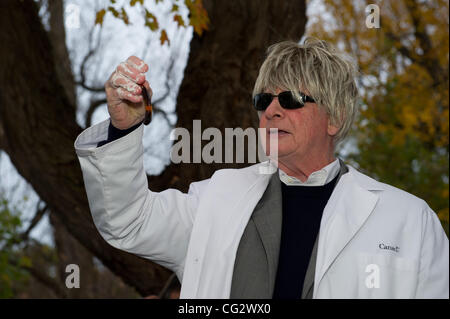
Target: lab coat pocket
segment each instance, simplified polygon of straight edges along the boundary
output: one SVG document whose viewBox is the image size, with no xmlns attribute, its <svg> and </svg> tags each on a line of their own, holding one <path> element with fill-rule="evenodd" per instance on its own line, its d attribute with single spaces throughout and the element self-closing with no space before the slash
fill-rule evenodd
<svg viewBox="0 0 450 319">
<path fill-rule="evenodd" d="M 412 259 L 385 254 L 381 254 L 357 253 L 359 293 L 362 298 L 414 298 L 417 283 L 418 263 Z"/>
</svg>

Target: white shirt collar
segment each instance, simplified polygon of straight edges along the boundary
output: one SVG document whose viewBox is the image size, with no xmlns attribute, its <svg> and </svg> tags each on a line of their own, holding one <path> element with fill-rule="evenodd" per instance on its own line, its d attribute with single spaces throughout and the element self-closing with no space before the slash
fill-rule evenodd
<svg viewBox="0 0 450 319">
<path fill-rule="evenodd" d="M 321 169 L 314 172 L 309 175 L 308 179 L 304 183 L 295 177 L 288 175 L 279 168 L 279 176 L 281 181 L 286 185 L 290 186 L 294 185 L 301 186 L 322 186 L 326 184 L 335 178 L 338 174 L 340 170 L 340 165 L 338 159 L 337 159 Z"/>
</svg>

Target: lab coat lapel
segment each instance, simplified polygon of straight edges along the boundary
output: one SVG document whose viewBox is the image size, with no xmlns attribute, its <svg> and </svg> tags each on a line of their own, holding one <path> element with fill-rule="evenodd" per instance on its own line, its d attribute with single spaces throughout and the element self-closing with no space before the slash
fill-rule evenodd
<svg viewBox="0 0 450 319">
<path fill-rule="evenodd" d="M 268 268 L 269 291 L 273 291 L 276 277 L 281 236 L 282 214 L 282 203 L 281 186 L 278 172 L 273 174 L 268 186 L 266 192 L 256 207 L 252 217 L 266 253 Z"/>
<path fill-rule="evenodd" d="M 302 299 L 311 299 L 313 295 L 313 291 L 315 271 L 316 265 L 317 253 L 319 236 L 317 236 L 314 244 L 307 270 L 304 281 L 302 292 Z M 339 158 L 340 169 L 339 173 L 337 177 L 337 184 L 341 177 L 349 171 L 349 170 L 343 161 Z"/>
<path fill-rule="evenodd" d="M 240 239 L 254 209 L 265 190 L 273 173 L 273 168 L 265 169 L 268 165 L 262 163 L 240 170 L 231 170 L 224 174 L 222 170 L 213 175 L 210 182 L 212 186 L 202 195 L 205 199 L 199 206 L 196 220 L 191 235 L 191 242 L 188 250 L 185 271 L 183 278 L 183 284 L 186 288 L 182 291 L 181 298 L 188 298 L 193 295 L 197 298 L 229 298 L 235 257 Z M 230 189 L 230 183 L 235 186 Z"/>
<path fill-rule="evenodd" d="M 316 296 L 321 280 L 341 252 L 352 239 L 370 215 L 374 208 L 378 200 L 378 195 L 371 192 L 357 181 L 356 174 L 359 174 L 356 170 L 350 167 L 350 172 L 342 176 L 330 198 L 329 202 L 325 207 L 320 229 L 316 270 L 314 286 L 314 297 Z"/>
</svg>

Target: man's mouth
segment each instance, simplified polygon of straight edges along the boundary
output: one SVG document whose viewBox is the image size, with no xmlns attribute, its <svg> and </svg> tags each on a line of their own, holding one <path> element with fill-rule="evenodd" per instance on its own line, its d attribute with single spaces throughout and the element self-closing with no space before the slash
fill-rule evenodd
<svg viewBox="0 0 450 319">
<path fill-rule="evenodd" d="M 273 135 L 283 136 L 289 134 L 290 134 L 290 133 L 286 131 L 281 129 L 271 128 L 267 130 L 269 135 L 275 134 Z"/>
</svg>

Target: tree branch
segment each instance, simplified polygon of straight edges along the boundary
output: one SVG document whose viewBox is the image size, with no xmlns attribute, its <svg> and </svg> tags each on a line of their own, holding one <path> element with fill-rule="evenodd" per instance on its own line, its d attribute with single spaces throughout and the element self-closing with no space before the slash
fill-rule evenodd
<svg viewBox="0 0 450 319">
<path fill-rule="evenodd" d="M 152 101 L 154 113 L 163 115 L 164 118 L 170 127 L 174 126 L 173 125 L 169 120 L 167 112 L 158 107 L 158 104 L 162 102 L 169 96 L 171 91 L 170 89 L 170 85 L 169 83 L 173 69 L 175 62 L 175 58 L 171 58 L 166 74 L 166 79 L 164 84 L 165 88 L 165 93 L 157 99 L 153 101 Z"/>
<path fill-rule="evenodd" d="M 50 289 L 58 296 L 62 298 L 68 298 L 68 295 L 65 289 L 58 281 L 51 277 L 41 270 L 34 267 L 24 266 L 19 266 L 27 271 L 35 278 L 44 285 Z"/>
<path fill-rule="evenodd" d="M 75 83 L 83 88 L 92 92 L 104 92 L 104 87 L 95 87 L 91 86 L 86 83 L 86 75 L 85 73 L 86 65 L 91 56 L 95 53 L 96 49 L 92 48 L 88 51 L 88 52 L 84 57 L 82 63 L 81 63 L 79 72 L 80 76 L 80 80 L 75 82 Z"/>
<path fill-rule="evenodd" d="M 1 122 L 0 123 L 0 150 L 4 149 L 5 147 L 5 134 L 3 126 Z"/>
<path fill-rule="evenodd" d="M 29 235 L 32 230 L 39 222 L 48 210 L 48 206 L 47 204 L 41 209 L 39 209 L 39 207 L 42 201 L 39 201 L 36 208 L 36 212 L 30 224 L 25 232 L 20 236 L 22 240 L 26 241 L 29 237 Z"/>
<path fill-rule="evenodd" d="M 403 45 L 398 46 L 398 50 L 404 57 L 408 59 L 413 63 L 417 63 L 417 59 L 412 55 L 414 54 L 410 49 Z M 401 44 L 401 37 L 396 35 L 392 32 L 388 31 L 390 32 L 386 32 L 386 36 L 391 40 L 397 43 Z"/>
<path fill-rule="evenodd" d="M 60 298 L 69 298 L 68 294 L 66 290 L 59 281 L 53 278 L 39 268 L 32 265 L 25 265 L 20 263 L 19 260 L 9 255 L 8 260 L 9 264 L 22 269 L 26 271 L 38 281 L 51 290 Z M 36 243 L 39 245 L 41 243 Z"/>
<path fill-rule="evenodd" d="M 92 124 L 92 117 L 96 109 L 103 104 L 104 104 L 107 102 L 106 98 L 102 98 L 102 99 L 92 101 L 91 104 L 88 109 L 85 116 L 85 127 L 90 127 Z"/>
<path fill-rule="evenodd" d="M 39 269 L 34 267 L 21 265 L 19 267 L 25 270 L 37 280 L 43 284 L 45 286 L 54 292 L 58 297 L 66 299 L 68 298 L 68 295 L 65 290 L 60 284 L 58 281 L 49 276 L 45 273 Z"/>
<path fill-rule="evenodd" d="M 55 66 L 56 72 L 64 89 L 66 94 L 72 105 L 76 105 L 76 97 L 74 81 L 69 54 L 66 45 L 66 38 L 64 20 L 64 5 L 63 1 L 57 0 L 48 0 L 48 12 L 50 13 L 49 24 L 50 25 L 49 36 L 55 57 Z"/>
<path fill-rule="evenodd" d="M 433 88 L 444 82 L 448 80 L 448 73 L 441 66 L 439 60 L 436 56 L 436 52 L 433 51 L 433 47 L 432 42 L 426 31 L 425 27 L 422 24 L 421 18 L 422 16 L 419 10 L 417 2 L 414 0 L 407 0 L 406 3 L 414 28 L 414 35 L 419 42 L 420 46 L 423 51 L 423 54 L 417 58 L 417 63 L 424 67 L 427 71 L 433 80 Z"/>
<path fill-rule="evenodd" d="M 95 53 L 99 49 L 101 42 L 101 36 L 99 36 L 97 41 L 94 46 L 93 44 L 92 46 L 92 40 L 94 31 L 94 27 L 90 29 L 90 31 L 88 35 L 89 51 L 88 52 L 84 57 L 80 66 L 79 72 L 80 78 L 80 80 L 75 82 L 78 85 L 89 91 L 94 92 L 104 92 L 104 87 L 103 85 L 99 86 L 92 86 L 87 84 L 86 75 L 86 65 L 88 61 Z"/>
<path fill-rule="evenodd" d="M 176 274 L 174 273 L 173 272 L 166 282 L 164 286 L 158 295 L 159 299 L 164 299 L 168 291 L 172 284 L 176 279 Z"/>
</svg>

